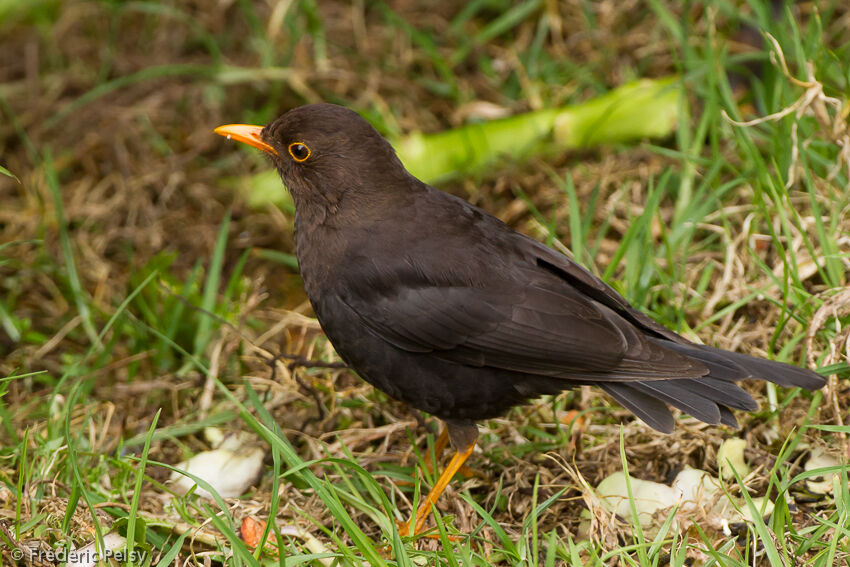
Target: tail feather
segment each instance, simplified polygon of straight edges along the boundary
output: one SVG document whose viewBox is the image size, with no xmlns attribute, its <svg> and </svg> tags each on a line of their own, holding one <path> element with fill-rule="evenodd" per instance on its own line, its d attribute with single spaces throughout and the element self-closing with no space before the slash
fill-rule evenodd
<svg viewBox="0 0 850 567">
<path fill-rule="evenodd" d="M 720 411 L 721 415 L 721 424 L 726 425 L 734 429 L 738 429 L 739 425 L 732 411 L 728 408 L 724 406 L 719 406 Z"/>
<path fill-rule="evenodd" d="M 825 378 L 811 370 L 779 362 L 754 357 L 745 354 L 727 351 L 704 345 L 690 345 L 668 342 L 664 345 L 671 349 L 701 361 L 709 367 L 710 371 L 709 376 L 726 380 L 738 381 L 748 378 L 770 381 L 784 387 L 799 387 L 810 390 L 820 389 L 826 382 Z"/>
<path fill-rule="evenodd" d="M 748 393 L 733 382 L 717 378 L 711 375 L 699 379 L 688 381 L 686 386 L 692 388 L 697 391 L 702 395 L 717 402 L 722 405 L 732 409 L 737 409 L 747 411 L 754 411 L 760 408 L 758 404 Z"/>
<path fill-rule="evenodd" d="M 826 385 L 826 378 L 809 369 L 769 360 L 754 357 L 739 353 L 720 351 L 727 355 L 736 363 L 747 369 L 750 373 L 752 378 L 769 381 L 784 387 L 798 387 L 810 390 L 817 390 Z M 701 347 L 706 350 L 712 347 Z"/>
<path fill-rule="evenodd" d="M 752 376 L 752 372 L 742 365 L 730 358 L 725 356 L 726 352 L 719 349 L 692 344 L 683 344 L 668 342 L 664 342 L 664 346 L 692 358 L 702 361 L 705 365 L 709 367 L 709 376 L 719 379 L 732 382 L 743 380 Z"/>
<path fill-rule="evenodd" d="M 597 385 L 611 396 L 624 407 L 629 410 L 652 428 L 664 433 L 672 433 L 674 426 L 673 417 L 665 403 L 633 388 L 627 383 L 613 382 L 597 383 Z"/>
<path fill-rule="evenodd" d="M 697 382 L 694 380 L 681 381 L 657 381 L 635 382 L 630 385 L 636 390 L 663 401 L 706 423 L 715 424 L 720 423 L 720 411 L 717 403 L 710 398 L 706 398 L 694 391 L 689 389 L 683 384 L 677 382 Z"/>
<path fill-rule="evenodd" d="M 716 424 L 720 423 L 733 427 L 739 426 L 731 409 L 752 411 L 758 409 L 758 405 L 749 394 L 734 383 L 749 378 L 769 381 L 785 387 L 800 387 L 811 390 L 819 389 L 825 385 L 825 378 L 811 370 L 700 345 L 682 344 L 659 340 L 665 347 L 700 361 L 708 367 L 710 373 L 700 378 L 684 378 L 669 380 L 642 380 L 636 375 L 634 381 L 596 383 L 598 386 L 654 429 L 669 433 L 673 428 L 673 419 L 667 404 L 678 408 L 705 423 Z"/>
</svg>

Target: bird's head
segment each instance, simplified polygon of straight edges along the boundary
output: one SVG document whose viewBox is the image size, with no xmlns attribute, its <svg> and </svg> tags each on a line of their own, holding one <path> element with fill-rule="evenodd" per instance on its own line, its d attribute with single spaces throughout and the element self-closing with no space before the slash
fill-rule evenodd
<svg viewBox="0 0 850 567">
<path fill-rule="evenodd" d="M 302 106 L 289 111 L 264 127 L 239 124 L 221 126 L 215 129 L 216 133 L 248 144 L 262 150 L 270 156 L 296 203 L 323 203 L 327 206 L 335 207 L 346 193 L 371 194 L 400 186 L 399 182 L 411 179 L 389 143 L 371 125 L 352 110 L 333 104 L 319 103 Z"/>
</svg>

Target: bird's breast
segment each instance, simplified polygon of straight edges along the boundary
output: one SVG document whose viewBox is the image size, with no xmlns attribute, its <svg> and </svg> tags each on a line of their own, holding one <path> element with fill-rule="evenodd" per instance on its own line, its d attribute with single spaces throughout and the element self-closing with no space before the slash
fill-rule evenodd
<svg viewBox="0 0 850 567">
<path fill-rule="evenodd" d="M 296 213 L 294 226 L 295 248 L 296 255 L 306 294 L 314 305 L 322 295 L 328 293 L 328 289 L 335 283 L 334 273 L 341 261 L 344 249 L 333 231 L 324 226 L 304 221 L 303 217 Z"/>
</svg>

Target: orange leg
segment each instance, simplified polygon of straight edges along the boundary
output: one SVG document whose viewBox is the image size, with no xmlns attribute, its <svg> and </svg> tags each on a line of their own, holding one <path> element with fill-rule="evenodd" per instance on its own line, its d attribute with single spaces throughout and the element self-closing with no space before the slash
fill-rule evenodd
<svg viewBox="0 0 850 567">
<path fill-rule="evenodd" d="M 401 536 L 408 535 L 411 523 L 413 523 L 413 535 L 422 532 L 426 521 L 431 512 L 432 508 L 453 477 L 472 453 L 475 445 L 474 440 L 470 445 L 461 451 L 457 451 L 435 484 L 417 510 L 412 520 L 398 530 Z"/>
</svg>

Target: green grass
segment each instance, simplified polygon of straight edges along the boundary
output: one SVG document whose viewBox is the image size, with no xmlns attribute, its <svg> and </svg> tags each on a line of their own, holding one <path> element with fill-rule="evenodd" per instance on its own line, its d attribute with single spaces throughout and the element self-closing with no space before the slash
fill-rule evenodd
<svg viewBox="0 0 850 567">
<path fill-rule="evenodd" d="M 776 38 L 794 78 L 805 81 L 810 66 L 825 95 L 847 106 L 850 38 L 838 21 L 848 13 L 839 1 L 813 11 L 793 4 L 773 13 L 768 2 L 733 3 L 717 0 L 683 13 L 677 3 L 651 2 L 624 16 L 600 13 L 591 2 L 563 12 L 543 2 L 474 1 L 459 10 L 357 5 L 337 13 L 322 2 L 299 1 L 270 14 L 268 4 L 242 1 L 203 15 L 153 2 L 92 3 L 89 7 L 104 26 L 72 7 L 50 2 L 0 4 L 5 49 L 21 35 L 40 47 L 35 69 L 46 109 L 18 78 L 0 85 L 0 138 L 7 146 L 0 169 L 0 194 L 10 213 L 0 215 L 0 519 L 3 558 L 20 541 L 79 548 L 117 530 L 149 565 L 221 563 L 236 565 L 689 565 L 835 565 L 850 553 L 848 466 L 802 472 L 807 449 L 816 443 L 846 453 L 846 331 L 850 315 L 834 298 L 849 284 L 850 170 L 838 152 L 845 120 L 821 96 L 807 111 L 745 127 L 732 123 L 780 112 L 808 92 L 770 62 L 771 44 L 741 53 L 729 38 L 746 23 Z M 284 363 L 268 361 L 280 351 L 327 362 L 338 360 L 306 308 L 290 241 L 291 211 L 251 210 L 222 179 L 266 170 L 263 159 L 198 135 L 225 121 L 263 123 L 287 107 L 320 98 L 353 106 L 387 134 L 397 136 L 414 127 L 433 132 L 466 123 L 453 112 L 483 99 L 516 113 L 579 103 L 632 79 L 678 75 L 685 92 L 673 138 L 504 163 L 443 187 L 467 197 L 537 238 L 573 255 L 643 310 L 688 338 L 805 365 L 808 353 L 838 387 L 815 395 L 768 386 L 755 416 L 740 416 L 758 474 L 728 483 L 757 519 L 730 536 L 703 524 L 681 529 L 672 512 L 649 532 L 633 517 L 614 519 L 607 530 L 581 531 L 580 515 L 592 484 L 616 469 L 659 480 L 678 465 L 713 466 L 708 458 L 728 429 L 696 429 L 686 419 L 670 439 L 648 433 L 602 395 L 576 391 L 534 403 L 486 425 L 470 464 L 487 479 L 455 479 L 432 524 L 436 541 L 399 536 L 398 529 L 434 478 L 421 470 L 433 437 L 414 427 L 409 413 L 345 372 L 323 368 L 298 368 L 299 387 Z M 269 449 L 262 475 L 242 500 L 204 500 L 193 494 L 160 500 L 172 490 L 165 480 L 177 462 L 208 448 L 201 434 L 205 428 L 252 431 Z M 278 555 L 249 549 L 237 534 L 245 514 L 271 520 L 262 538 L 276 543 Z M 573 437 L 557 416 L 577 408 L 590 423 L 577 454 L 568 448 Z M 834 493 L 821 499 L 805 494 L 805 479 L 835 472 Z M 341 24 L 341 13 L 361 9 L 369 30 L 362 36 Z M 753 511 L 755 495 L 777 502 L 771 519 Z M 728 72 L 742 72 L 748 88 L 737 94 Z M 75 38 L 86 58 L 67 50 Z M 742 71 L 749 63 L 760 69 L 756 77 Z M 8 77 L 27 76 L 16 66 Z"/>
</svg>

